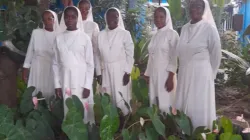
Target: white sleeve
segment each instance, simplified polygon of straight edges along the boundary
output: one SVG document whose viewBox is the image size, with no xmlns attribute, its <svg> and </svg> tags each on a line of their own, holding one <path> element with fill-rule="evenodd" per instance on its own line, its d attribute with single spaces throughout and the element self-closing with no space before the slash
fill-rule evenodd
<svg viewBox="0 0 250 140">
<path fill-rule="evenodd" d="M 179 40 L 179 36 L 177 32 L 176 31 L 172 32 L 173 34 L 167 36 L 171 36 L 171 39 L 169 43 L 169 63 L 167 67 L 167 71 L 169 72 L 176 73 L 177 67 L 177 55 L 176 50 Z"/>
<path fill-rule="evenodd" d="M 99 55 L 97 54 L 98 50 L 98 40 L 99 28 L 97 24 L 92 35 L 92 42 L 93 50 L 94 60 L 94 64 L 98 63 L 97 60 L 98 62 L 98 57 L 95 55 Z"/>
<path fill-rule="evenodd" d="M 221 44 L 219 34 L 216 28 L 212 27 L 211 28 L 210 33 L 208 39 L 208 48 L 210 55 L 210 61 L 213 73 L 214 80 L 215 79 L 216 79 L 217 72 L 219 68 L 222 56 L 221 49 Z"/>
<path fill-rule="evenodd" d="M 85 73 L 86 77 L 85 75 L 85 81 L 83 87 L 84 88 L 91 90 L 92 89 L 92 85 L 94 73 L 94 66 L 93 51 L 92 44 L 90 38 L 87 39 L 87 44 L 85 50 L 85 59 L 87 66 L 86 75 Z"/>
<path fill-rule="evenodd" d="M 52 67 L 53 67 L 54 80 L 54 84 L 55 88 L 61 88 L 60 75 L 59 60 L 59 54 L 57 46 L 57 38 L 56 41 L 56 46 L 54 46 L 53 50 L 54 54 L 53 63 Z"/>
<path fill-rule="evenodd" d="M 126 63 L 124 71 L 125 71 L 125 72 L 130 74 L 132 70 L 134 63 L 134 44 L 131 36 L 129 32 L 127 31 L 125 35 L 124 44 L 125 51 L 126 55 Z"/>
<path fill-rule="evenodd" d="M 32 60 L 35 52 L 34 51 L 34 40 L 35 32 L 34 29 L 31 35 L 31 37 L 28 48 L 25 59 L 23 66 L 25 68 L 30 68 L 31 66 Z"/>
<path fill-rule="evenodd" d="M 150 76 L 150 68 L 152 68 L 151 65 L 151 60 L 149 56 L 148 58 L 147 67 L 145 72 L 144 75 L 146 76 Z"/>
</svg>

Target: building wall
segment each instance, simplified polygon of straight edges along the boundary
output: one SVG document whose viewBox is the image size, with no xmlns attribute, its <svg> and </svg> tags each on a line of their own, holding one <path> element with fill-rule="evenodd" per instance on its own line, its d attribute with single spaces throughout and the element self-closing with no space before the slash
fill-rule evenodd
<svg viewBox="0 0 250 140">
<path fill-rule="evenodd" d="M 250 0 L 246 0 L 246 1 L 241 7 L 239 11 L 240 14 L 243 14 L 243 28 L 241 32 L 240 33 L 241 40 L 244 41 L 244 38 L 242 36 L 247 27 L 250 25 Z"/>
</svg>

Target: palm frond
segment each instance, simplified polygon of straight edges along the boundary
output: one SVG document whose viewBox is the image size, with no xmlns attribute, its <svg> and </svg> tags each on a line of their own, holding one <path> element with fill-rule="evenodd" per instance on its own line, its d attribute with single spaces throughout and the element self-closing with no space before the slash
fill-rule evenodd
<svg viewBox="0 0 250 140">
<path fill-rule="evenodd" d="M 225 56 L 226 54 L 227 60 L 235 62 L 239 67 L 245 70 L 246 70 L 250 67 L 249 63 L 240 57 L 234 54 L 233 53 L 226 50 L 222 50 L 222 52 Z"/>
</svg>

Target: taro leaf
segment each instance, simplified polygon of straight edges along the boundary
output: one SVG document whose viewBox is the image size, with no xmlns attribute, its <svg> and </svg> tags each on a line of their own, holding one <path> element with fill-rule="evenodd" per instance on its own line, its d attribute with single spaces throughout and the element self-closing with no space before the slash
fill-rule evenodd
<svg viewBox="0 0 250 140">
<path fill-rule="evenodd" d="M 4 123 L 8 123 L 13 124 L 14 123 L 13 120 L 13 113 L 10 108 L 9 108 L 5 105 L 0 105 L 0 124 Z"/>
<path fill-rule="evenodd" d="M 87 140 L 100 140 L 99 128 L 94 124 L 90 125 L 88 128 L 88 132 L 89 136 L 88 137 L 89 139 Z"/>
<path fill-rule="evenodd" d="M 147 140 L 147 138 L 146 138 L 144 133 L 140 133 L 139 135 L 139 139 L 142 140 Z"/>
<path fill-rule="evenodd" d="M 148 108 L 147 112 L 150 118 L 151 119 L 154 126 L 154 127 L 158 133 L 164 137 L 165 137 L 165 126 L 161 121 L 159 115 L 158 117 L 158 112 L 156 107 L 152 107 Z"/>
<path fill-rule="evenodd" d="M 111 116 L 109 115 L 105 115 L 102 119 L 100 126 L 100 135 L 102 140 L 109 140 L 113 139 L 114 135 L 117 131 L 119 127 L 119 119 L 118 115 L 114 117 L 113 115 L 113 118 L 111 114 Z"/>
<path fill-rule="evenodd" d="M 141 131 L 140 130 L 140 129 L 135 128 L 137 127 L 133 127 L 130 135 L 130 140 L 138 140 L 138 137 Z"/>
<path fill-rule="evenodd" d="M 180 128 L 186 135 L 191 136 L 192 132 L 192 125 L 190 120 L 187 115 L 186 116 L 183 112 L 179 112 L 179 110 L 177 114 L 180 114 L 174 117 L 176 122 Z"/>
<path fill-rule="evenodd" d="M 80 113 L 76 107 L 71 107 L 67 113 L 66 118 L 63 123 L 62 126 L 62 130 L 66 133 L 70 140 L 76 140 L 85 139 L 87 140 L 88 138 L 88 132 L 87 125 L 83 123 L 83 120 L 81 112 Z M 69 99 L 70 98 L 66 99 L 69 100 Z"/>
<path fill-rule="evenodd" d="M 242 139 L 241 135 L 232 135 L 230 140 L 242 140 Z"/>
<path fill-rule="evenodd" d="M 123 129 L 122 133 L 123 139 L 124 140 L 130 140 L 129 131 L 127 129 Z"/>
<path fill-rule="evenodd" d="M 55 126 L 56 121 L 52 116 L 51 112 L 46 108 L 45 108 L 42 106 L 38 105 L 38 109 L 37 109 L 41 114 L 41 116 L 42 120 L 52 127 Z"/>
<path fill-rule="evenodd" d="M 34 139 L 31 134 L 30 132 L 23 128 L 17 127 L 15 125 L 8 123 L 2 123 L 0 126 L 0 133 L 3 138 L 4 135 L 5 139 L 3 140 L 34 140 Z"/>
<path fill-rule="evenodd" d="M 98 125 L 100 123 L 102 118 L 104 115 L 104 113 L 102 108 L 102 104 L 101 100 L 102 102 L 102 98 L 101 94 L 98 94 L 94 95 L 94 103 L 95 101 L 94 108 L 95 120 Z"/>
<path fill-rule="evenodd" d="M 207 127 L 202 126 L 198 127 L 197 127 L 193 133 L 192 137 L 194 138 L 192 139 L 196 139 L 201 133 L 208 133 L 209 131 L 209 130 L 205 128 Z"/>
<path fill-rule="evenodd" d="M 220 124 L 224 131 L 222 132 L 227 133 L 233 133 L 233 125 L 230 119 L 226 118 L 227 117 L 222 117 L 220 120 Z"/>
<path fill-rule="evenodd" d="M 159 139 L 159 135 L 154 128 L 150 127 L 152 128 L 148 127 L 147 126 L 146 131 L 147 140 L 155 140 Z"/>
<path fill-rule="evenodd" d="M 206 135 L 207 140 L 216 140 L 216 134 L 212 133 Z"/>
<path fill-rule="evenodd" d="M 230 140 L 230 139 L 232 135 L 232 133 L 226 132 L 228 133 L 223 133 L 221 134 L 219 139 L 222 140 Z"/>
<path fill-rule="evenodd" d="M 57 98 L 56 96 L 52 96 L 50 102 L 50 108 L 51 112 L 53 115 L 57 120 L 57 121 L 62 122 L 63 122 L 64 114 L 63 103 L 63 99 L 58 98 L 60 97 Z"/>
<path fill-rule="evenodd" d="M 106 94 L 102 96 L 101 101 L 102 107 L 105 114 L 106 116 L 108 113 L 108 111 L 106 109 L 108 108 L 106 107 L 110 105 L 110 100 L 109 95 Z"/>
<path fill-rule="evenodd" d="M 54 140 L 54 133 L 50 125 L 47 121 L 45 117 L 41 116 L 45 114 L 43 114 L 36 110 L 33 110 L 28 116 L 26 120 L 26 127 L 28 131 L 32 133 L 32 135 L 40 140 L 45 140 L 43 139 L 50 140 Z"/>
<path fill-rule="evenodd" d="M 76 95 L 72 95 L 72 98 L 74 105 L 81 114 L 82 116 L 83 119 L 84 117 L 84 107 L 81 101 Z"/>
<path fill-rule="evenodd" d="M 34 106 L 32 100 L 32 94 L 35 90 L 35 87 L 31 87 L 27 88 L 22 96 L 21 102 L 20 105 L 20 112 L 23 114 L 25 114 L 33 110 Z"/>
<path fill-rule="evenodd" d="M 177 136 L 172 135 L 168 137 L 167 140 L 179 140 L 179 138 L 175 137 Z"/>
</svg>

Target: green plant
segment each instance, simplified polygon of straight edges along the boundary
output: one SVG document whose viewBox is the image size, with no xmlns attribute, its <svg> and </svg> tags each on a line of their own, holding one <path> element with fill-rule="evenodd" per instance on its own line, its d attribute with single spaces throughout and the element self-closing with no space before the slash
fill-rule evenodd
<svg viewBox="0 0 250 140">
<path fill-rule="evenodd" d="M 30 87 L 22 94 L 20 106 L 16 109 L 12 110 L 13 109 L 10 109 L 4 105 L 0 105 L 0 121 L 0 137 L 1 139 L 24 140 L 32 140 L 36 139 L 41 140 L 53 140 L 55 139 L 55 135 L 54 131 L 58 124 L 55 124 L 58 122 L 58 118 L 55 117 L 55 112 L 51 111 L 48 110 L 47 105 L 44 100 L 40 100 L 38 104 L 35 107 L 32 101 L 32 93 L 35 89 L 34 87 Z M 63 104 L 53 104 L 54 109 L 55 108 L 61 108 L 62 111 L 62 106 L 58 107 Z M 39 93 L 36 98 L 41 99 L 43 98 L 41 93 Z M 53 101 L 57 103 L 57 99 Z"/>
</svg>

